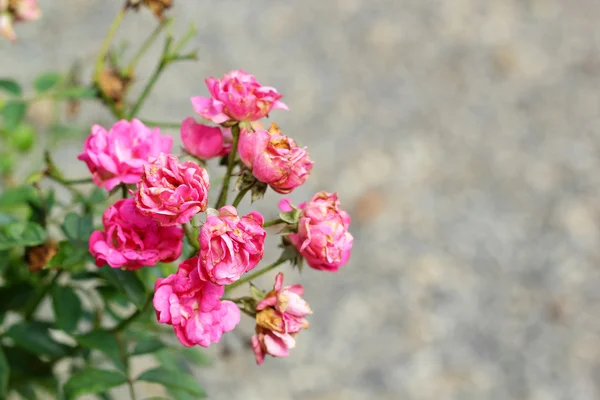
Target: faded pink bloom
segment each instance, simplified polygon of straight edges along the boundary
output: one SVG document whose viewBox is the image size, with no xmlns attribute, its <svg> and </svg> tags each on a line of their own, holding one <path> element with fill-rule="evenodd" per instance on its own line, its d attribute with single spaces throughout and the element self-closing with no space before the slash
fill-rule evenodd
<svg viewBox="0 0 600 400">
<path fill-rule="evenodd" d="M 103 215 L 103 221 L 104 231 L 94 231 L 89 240 L 89 250 L 96 259 L 96 265 L 100 267 L 108 263 L 113 268 L 139 269 L 144 266 L 153 266 L 160 262 L 172 262 L 180 256 L 182 249 L 184 231 L 178 227 L 162 227 L 154 220 L 141 214 L 136 208 L 134 199 L 128 198 L 118 201 L 106 209 Z"/>
<path fill-rule="evenodd" d="M 132 119 L 131 122 L 124 120 L 118 122 L 107 132 L 102 126 L 94 125 L 90 136 L 86 139 L 83 152 L 78 155 L 78 159 L 84 161 L 92 174 L 92 178 L 96 185 L 109 191 L 120 183 L 133 184 L 139 182 L 143 171 L 143 167 L 149 157 L 157 157 L 161 152 L 169 153 L 172 146 L 172 140 L 169 136 L 160 134 L 159 128 L 150 129 L 137 119 Z"/>
<path fill-rule="evenodd" d="M 172 325 L 177 336 L 181 343 L 188 347 L 196 345 L 207 347 L 212 343 L 218 343 L 223 333 L 232 331 L 240 321 L 240 311 L 233 302 L 219 300 L 224 292 L 224 287 L 214 285 L 201 279 L 198 274 L 197 259 L 193 258 L 183 261 L 180 265 L 177 273 L 164 278 L 157 279 L 155 286 L 155 292 L 153 302 L 159 322 Z"/>
<path fill-rule="evenodd" d="M 161 153 L 157 158 L 150 158 L 148 163 L 144 165 L 144 172 L 137 186 L 138 190 L 135 194 L 136 208 L 143 214 L 152 218 L 164 227 L 186 223 L 196 214 L 206 210 L 208 201 L 209 179 L 207 171 L 191 161 L 180 163 L 176 156 Z"/>
<path fill-rule="evenodd" d="M 276 357 L 284 357 L 289 355 L 289 349 L 295 347 L 295 335 L 302 330 L 308 328 L 309 324 L 305 317 L 312 313 L 308 303 L 301 298 L 304 291 L 302 285 L 294 285 L 283 287 L 283 274 L 279 273 L 276 277 L 274 288 L 264 299 L 257 304 L 256 327 L 256 334 L 252 337 L 251 342 L 256 358 L 257 364 L 261 365 L 266 354 Z"/>
<path fill-rule="evenodd" d="M 0 0 L 0 34 L 12 41 L 16 41 L 16 36 L 12 26 L 14 22 L 21 22 L 35 20 L 39 19 L 41 16 L 41 10 L 38 5 L 36 0 Z"/>
<path fill-rule="evenodd" d="M 305 148 L 298 147 L 295 141 L 287 136 L 281 134 L 277 125 L 273 123 L 268 131 L 260 130 L 255 132 L 249 131 L 241 131 L 238 148 L 239 155 L 244 164 L 249 168 L 256 179 L 270 185 L 272 189 L 281 194 L 288 194 L 295 188 L 303 184 L 309 177 L 313 164 Z"/>
<path fill-rule="evenodd" d="M 256 78 L 242 70 L 233 70 L 220 79 L 208 78 L 205 82 L 211 95 L 211 98 L 201 97 L 192 97 L 191 102 L 196 112 L 206 119 L 218 124 L 228 121 L 255 121 L 268 115 L 272 109 L 289 109 L 286 105 L 279 100 L 282 96 L 273 88 L 260 85 Z"/>
<path fill-rule="evenodd" d="M 245 216 L 240 218 L 234 206 L 224 206 L 219 210 L 217 215 L 208 215 L 205 223 L 201 229 L 199 237 L 200 244 L 199 261 L 198 265 L 200 277 L 217 285 L 228 285 L 239 279 L 242 274 L 254 268 L 262 258 L 264 253 L 264 241 L 267 234 L 262 227 L 264 220 L 261 214 L 257 212 L 252 212 Z"/>
<path fill-rule="evenodd" d="M 301 211 L 297 232 L 286 236 L 298 250 L 312 268 L 320 270 L 334 272 L 348 261 L 353 243 L 353 237 L 348 231 L 351 220 L 347 212 L 341 209 L 337 194 L 331 194 L 323 191 L 314 195 L 308 203 L 303 203 L 298 206 Z M 280 200 L 279 206 L 282 211 L 291 211 L 292 208 L 289 203 L 289 199 Z"/>
<path fill-rule="evenodd" d="M 231 128 L 213 127 L 197 123 L 194 118 L 191 117 L 184 120 L 181 127 L 181 136 L 182 142 L 187 152 L 200 159 L 205 160 L 226 155 L 231 150 L 232 142 L 232 137 Z"/>
</svg>

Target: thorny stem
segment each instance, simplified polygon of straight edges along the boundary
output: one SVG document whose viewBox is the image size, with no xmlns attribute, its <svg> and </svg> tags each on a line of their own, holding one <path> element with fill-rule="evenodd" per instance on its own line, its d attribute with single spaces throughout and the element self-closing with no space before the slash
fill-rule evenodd
<svg viewBox="0 0 600 400">
<path fill-rule="evenodd" d="M 154 42 L 165 27 L 172 22 L 172 19 L 163 20 L 144 42 L 136 54 L 128 65 L 125 70 L 125 75 L 129 76 L 132 74 L 135 67 L 139 61 Z"/>
<path fill-rule="evenodd" d="M 236 162 L 237 150 L 240 132 L 239 124 L 237 124 L 232 127 L 233 144 L 231 150 L 229 154 L 227 170 L 224 179 L 218 199 L 217 204 L 215 208 L 219 209 L 226 204 L 231 176 Z"/>
<path fill-rule="evenodd" d="M 251 186 L 240 191 L 234 200 L 233 204 L 231 204 L 235 207 L 237 207 L 247 193 L 249 190 L 250 192 Z"/>
<path fill-rule="evenodd" d="M 126 9 L 122 8 L 116 16 L 112 23 L 102 44 L 96 60 L 95 68 L 94 73 L 94 81 L 98 82 L 101 74 L 104 61 L 112 40 L 118 29 L 123 20 L 126 13 Z"/>
<path fill-rule="evenodd" d="M 160 75 L 163 71 L 170 61 L 168 57 L 169 50 L 172 42 L 172 38 L 167 36 L 163 49 L 159 63 L 151 77 L 144 88 L 140 96 L 131 111 L 128 117 L 132 118 L 137 115 L 143 104 L 155 85 Z"/>
<path fill-rule="evenodd" d="M 288 260 L 287 258 L 279 258 L 278 260 L 271 264 L 253 273 L 248 275 L 241 279 L 227 286 L 223 296 L 224 297 L 232 290 L 270 271 L 274 269 Z"/>
<path fill-rule="evenodd" d="M 264 222 L 263 227 L 264 228 L 279 224 L 284 223 L 286 222 L 281 219 L 282 218 L 276 218 L 276 219 L 269 221 Z"/>
</svg>

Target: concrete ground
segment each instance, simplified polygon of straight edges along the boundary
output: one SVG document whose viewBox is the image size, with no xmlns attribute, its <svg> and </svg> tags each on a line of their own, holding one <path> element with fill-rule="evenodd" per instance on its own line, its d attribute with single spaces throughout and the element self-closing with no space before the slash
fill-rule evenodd
<svg viewBox="0 0 600 400">
<path fill-rule="evenodd" d="M 269 359 L 260 369 L 232 336 L 229 341 L 236 351 L 230 357 L 217 360 L 215 368 L 198 371 L 198 378 L 216 400 L 293 399 L 308 400 L 401 399 L 577 400 L 600 399 L 600 2 L 593 0 L 310 0 L 299 2 L 263 0 L 174 1 L 175 32 L 183 33 L 191 21 L 200 29 L 192 44 L 199 49 L 200 61 L 173 66 L 161 79 L 141 115 L 151 120 L 180 121 L 193 113 L 188 97 L 207 93 L 202 78 L 242 67 L 281 92 L 291 111 L 271 114 L 283 130 L 308 148 L 316 166 L 308 183 L 290 196 L 296 201 L 305 200 L 317 190 L 338 191 L 344 207 L 351 213 L 355 245 L 350 263 L 335 275 L 306 269 L 300 277 L 289 269 L 285 281 L 303 283 L 312 308 L 311 329 L 298 336 L 298 346 L 288 359 Z M 75 57 L 86 57 L 87 69 L 121 1 L 41 0 L 45 19 L 18 28 L 19 44 L 12 46 L 0 42 L 0 73 L 27 80 L 46 69 L 66 69 Z M 138 44 L 156 23 L 146 10 L 128 17 L 120 35 Z M 84 174 L 82 166 L 75 158 L 83 139 L 57 149 L 62 165 Z M 83 123 L 111 123 L 111 119 L 102 108 L 84 105 Z M 271 217 L 278 197 L 271 195 L 256 207 Z M 142 82 L 151 72 L 155 59 L 148 55 L 137 74 Z M 239 332 L 251 334 L 252 324 L 246 320 Z M 142 387 L 149 395 L 156 387 Z"/>
</svg>

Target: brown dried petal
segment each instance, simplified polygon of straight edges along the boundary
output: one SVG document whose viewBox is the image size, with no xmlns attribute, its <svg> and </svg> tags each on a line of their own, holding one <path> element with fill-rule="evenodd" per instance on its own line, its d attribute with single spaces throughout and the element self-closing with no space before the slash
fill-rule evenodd
<svg viewBox="0 0 600 400">
<path fill-rule="evenodd" d="M 27 264 L 28 262 L 29 269 L 33 272 L 38 272 L 44 267 L 45 267 L 58 251 L 58 246 L 56 242 L 52 241 L 49 241 L 41 245 L 26 248 L 25 257 Z"/>
</svg>

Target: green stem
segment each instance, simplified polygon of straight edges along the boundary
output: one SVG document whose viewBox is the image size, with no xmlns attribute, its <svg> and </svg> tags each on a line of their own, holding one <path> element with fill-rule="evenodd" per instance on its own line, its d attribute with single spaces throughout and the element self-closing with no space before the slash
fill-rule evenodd
<svg viewBox="0 0 600 400">
<path fill-rule="evenodd" d="M 119 332 L 123 330 L 136 320 L 136 319 L 140 317 L 142 313 L 146 311 L 146 310 L 152 302 L 153 296 L 153 292 L 148 297 L 146 302 L 142 309 L 137 309 L 132 315 L 127 318 L 123 320 L 113 328 L 112 327 L 111 332 L 115 333 Z"/>
<path fill-rule="evenodd" d="M 30 302 L 28 302 L 25 308 L 24 315 L 24 320 L 30 320 L 37 309 L 39 305 L 46 295 L 50 289 L 56 282 L 60 276 L 65 270 L 59 270 L 48 284 L 42 287 L 32 299 Z"/>
<path fill-rule="evenodd" d="M 234 200 L 233 204 L 231 204 L 235 207 L 237 207 L 247 193 L 249 190 L 250 192 L 251 186 L 240 191 Z"/>
<path fill-rule="evenodd" d="M 91 178 L 82 178 L 78 179 L 63 179 L 63 181 L 62 182 L 67 185 L 71 185 L 84 184 L 93 183 L 93 179 Z"/>
<path fill-rule="evenodd" d="M 286 223 L 281 218 L 277 218 L 275 219 L 270 221 L 266 221 L 263 225 L 263 228 L 269 227 L 275 225 L 283 223 Z"/>
<path fill-rule="evenodd" d="M 233 144 L 230 153 L 229 153 L 227 170 L 224 179 L 218 199 L 217 204 L 215 208 L 219 209 L 226 204 L 231 176 L 234 168 L 237 154 L 237 150 L 240 133 L 240 128 L 238 123 L 232 127 Z"/>
<path fill-rule="evenodd" d="M 47 174 L 46 177 L 62 185 L 66 188 L 76 197 L 83 199 L 85 198 L 81 192 L 71 186 L 71 183 L 63 178 L 52 174 Z"/>
<path fill-rule="evenodd" d="M 117 15 L 116 15 L 102 44 L 96 60 L 95 68 L 94 73 L 94 81 L 97 83 L 100 77 L 104 63 L 105 58 L 109 48 L 111 42 L 124 18 L 126 12 L 126 8 L 122 8 Z"/>
<path fill-rule="evenodd" d="M 120 185 L 121 189 L 121 194 L 123 199 L 126 199 L 128 196 L 128 189 L 126 184 L 125 183 L 121 183 Z"/>
<path fill-rule="evenodd" d="M 147 119 L 141 119 L 142 122 L 146 125 L 152 127 L 158 127 L 168 129 L 180 129 L 181 127 L 181 123 L 162 122 L 146 120 Z"/>
<path fill-rule="evenodd" d="M 143 90 L 140 96 L 131 111 L 129 115 L 129 119 L 135 117 L 141 108 L 143 104 L 152 90 L 158 79 L 160 75 L 163 71 L 170 61 L 168 58 L 169 51 L 172 41 L 172 37 L 167 37 L 163 49 L 159 63 Z"/>
<path fill-rule="evenodd" d="M 224 297 L 232 290 L 270 271 L 274 269 L 288 260 L 287 258 L 281 258 L 277 260 L 277 261 L 270 265 L 265 267 L 262 269 L 250 274 L 226 287 L 223 297 Z"/>
<path fill-rule="evenodd" d="M 190 244 L 195 250 L 194 252 L 198 250 L 199 250 L 199 243 L 197 238 L 197 234 L 195 237 L 193 230 L 193 226 L 192 228 L 188 223 L 182 225 L 186 236 Z"/>
<path fill-rule="evenodd" d="M 157 27 L 145 41 L 140 48 L 136 54 L 128 65 L 125 70 L 125 75 L 129 76 L 132 74 L 135 67 L 140 60 L 157 38 L 162 30 L 169 24 L 172 22 L 172 19 L 164 19 Z"/>
</svg>

